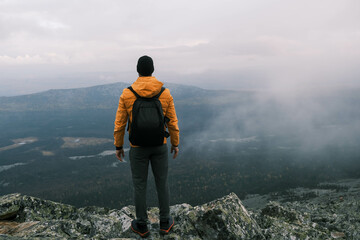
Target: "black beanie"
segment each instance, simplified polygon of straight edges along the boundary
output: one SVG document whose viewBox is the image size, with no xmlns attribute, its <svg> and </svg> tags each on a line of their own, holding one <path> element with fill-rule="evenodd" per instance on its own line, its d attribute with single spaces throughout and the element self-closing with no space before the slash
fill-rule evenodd
<svg viewBox="0 0 360 240">
<path fill-rule="evenodd" d="M 145 56 L 140 57 L 137 64 L 137 72 L 142 76 L 151 76 L 154 71 L 154 67 L 152 58 L 148 56 L 145 55 Z"/>
</svg>

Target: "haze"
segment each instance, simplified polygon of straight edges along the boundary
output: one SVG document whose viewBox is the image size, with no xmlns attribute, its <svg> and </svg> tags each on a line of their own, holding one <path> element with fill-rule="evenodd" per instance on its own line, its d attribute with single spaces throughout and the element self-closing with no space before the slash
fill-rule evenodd
<svg viewBox="0 0 360 240">
<path fill-rule="evenodd" d="M 212 1 L 208 0 L 190 1 L 141 0 L 137 1 L 60 1 L 30 0 L 26 1 L 0 0 L 0 96 L 19 95 L 57 88 L 73 88 L 121 81 L 130 83 L 136 79 L 135 65 L 139 56 L 147 54 L 154 58 L 156 71 L 154 75 L 162 81 L 194 85 L 209 89 L 284 89 L 288 91 L 315 86 L 320 89 L 330 86 L 338 87 L 342 86 L 353 87 L 359 85 L 360 35 L 360 2 L 356 0 L 288 1 L 284 0 L 270 1 L 263 0 L 253 1 Z"/>
</svg>

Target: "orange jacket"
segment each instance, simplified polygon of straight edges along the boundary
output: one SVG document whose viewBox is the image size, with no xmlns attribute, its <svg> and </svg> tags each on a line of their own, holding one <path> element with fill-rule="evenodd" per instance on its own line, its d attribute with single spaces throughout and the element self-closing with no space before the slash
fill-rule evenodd
<svg viewBox="0 0 360 240">
<path fill-rule="evenodd" d="M 129 89 L 125 88 L 122 93 L 120 97 L 119 104 L 116 115 L 114 133 L 114 145 L 117 147 L 121 147 L 124 143 L 124 139 L 125 129 L 127 122 L 129 116 L 131 123 L 132 121 L 132 107 L 136 97 Z M 164 116 L 168 117 L 170 120 L 167 124 L 169 132 L 172 145 L 177 146 L 179 145 L 179 135 L 178 120 L 176 115 L 174 103 L 173 98 L 170 93 L 169 89 L 166 88 L 159 98 L 162 106 Z M 148 76 L 146 77 L 140 77 L 132 84 L 132 88 L 142 97 L 152 97 L 159 93 L 163 84 L 154 77 Z M 166 142 L 166 138 L 164 138 L 164 145 Z"/>
</svg>

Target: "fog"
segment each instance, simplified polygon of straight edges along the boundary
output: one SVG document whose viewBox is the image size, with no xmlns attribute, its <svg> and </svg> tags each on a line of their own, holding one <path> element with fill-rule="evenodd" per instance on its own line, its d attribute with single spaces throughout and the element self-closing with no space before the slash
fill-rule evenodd
<svg viewBox="0 0 360 240">
<path fill-rule="evenodd" d="M 349 148 L 357 150 L 360 139 L 360 112 L 359 108 L 360 100 L 360 88 L 353 89 L 336 87 L 338 88 L 314 89 L 300 89 L 291 92 L 282 90 L 244 91 L 211 100 L 210 104 L 219 105 L 219 102 L 225 103 L 218 108 L 214 117 L 206 122 L 206 128 L 200 132 L 196 132 L 187 138 L 188 142 L 184 142 L 185 148 L 193 148 L 194 140 L 203 150 L 226 146 L 226 149 L 233 153 L 244 149 L 241 147 L 250 142 L 254 142 L 256 146 L 266 146 L 266 149 L 292 149 L 307 154 L 312 152 L 325 153 L 330 149 L 340 149 L 344 154 Z"/>
</svg>

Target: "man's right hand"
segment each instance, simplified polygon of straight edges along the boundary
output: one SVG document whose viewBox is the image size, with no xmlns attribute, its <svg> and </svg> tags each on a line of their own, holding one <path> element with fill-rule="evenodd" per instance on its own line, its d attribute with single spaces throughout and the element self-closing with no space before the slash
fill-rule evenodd
<svg viewBox="0 0 360 240">
<path fill-rule="evenodd" d="M 174 146 L 171 146 L 171 155 L 174 151 L 173 159 L 175 159 L 177 156 L 179 152 L 179 148 Z"/>
<path fill-rule="evenodd" d="M 116 150 L 116 157 L 121 161 L 119 162 L 123 162 L 124 154 L 124 150 L 122 149 L 120 150 Z"/>
</svg>

